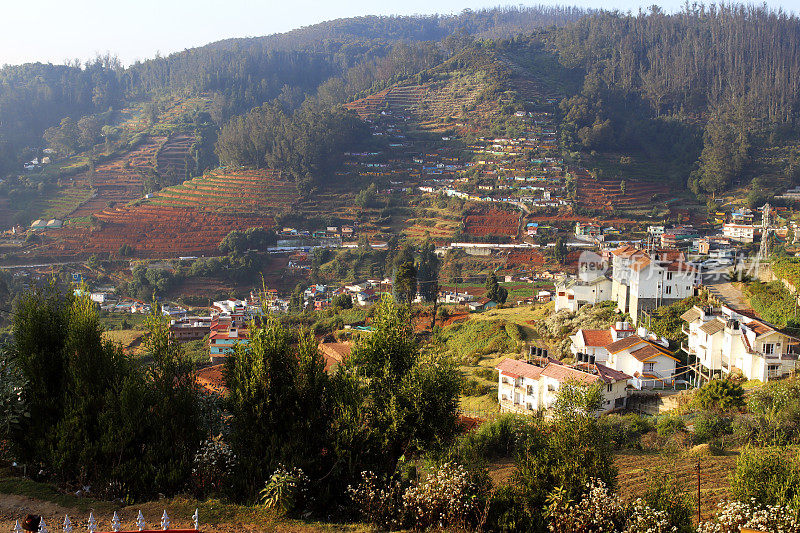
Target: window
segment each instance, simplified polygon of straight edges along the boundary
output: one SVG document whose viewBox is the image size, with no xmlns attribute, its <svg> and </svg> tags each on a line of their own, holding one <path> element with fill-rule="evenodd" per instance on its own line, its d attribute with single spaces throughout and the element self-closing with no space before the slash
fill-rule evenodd
<svg viewBox="0 0 800 533">
<path fill-rule="evenodd" d="M 666 280 L 668 281 L 672 280 L 673 276 L 673 272 L 669 271 L 666 274 Z"/>
<path fill-rule="evenodd" d="M 767 343 L 763 344 L 763 353 L 767 355 L 770 355 L 774 353 L 774 344 L 770 343 Z"/>
<path fill-rule="evenodd" d="M 607 390 L 608 392 L 612 392 L 613 388 L 613 385 L 612 384 L 608 384 L 607 386 Z"/>
<path fill-rule="evenodd" d="M 530 385 L 528 385 L 527 388 L 527 395 L 532 395 L 534 394 L 533 389 L 534 388 Z"/>
<path fill-rule="evenodd" d="M 672 294 L 672 287 L 671 285 L 667 285 L 665 288 L 665 294 L 669 295 Z"/>
<path fill-rule="evenodd" d="M 653 362 L 645 362 L 643 365 L 643 371 L 651 373 L 654 372 L 654 367 L 655 363 Z"/>
</svg>

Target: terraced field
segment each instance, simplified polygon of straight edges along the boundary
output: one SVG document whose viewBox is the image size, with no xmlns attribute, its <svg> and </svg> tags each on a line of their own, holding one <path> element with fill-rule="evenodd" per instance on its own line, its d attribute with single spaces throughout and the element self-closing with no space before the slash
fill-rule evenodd
<svg viewBox="0 0 800 533">
<path fill-rule="evenodd" d="M 273 213 L 278 209 L 289 207 L 297 201 L 298 193 L 294 184 L 281 179 L 279 170 L 231 170 L 219 169 L 200 177 L 186 181 L 181 185 L 166 188 L 154 194 L 146 203 L 156 206 L 178 208 L 192 208 L 200 210 L 245 213 Z"/>
<path fill-rule="evenodd" d="M 463 224 L 465 234 L 473 236 L 497 236 L 516 237 L 518 233 L 520 216 L 518 212 L 507 211 L 496 209 L 489 209 L 483 211 L 472 213 L 465 216 Z"/>
<path fill-rule="evenodd" d="M 167 139 L 163 137 L 150 137 L 133 151 L 122 157 L 97 165 L 93 175 L 89 170 L 75 178 L 76 184 L 83 184 L 92 187 L 96 191 L 95 195 L 81 205 L 71 213 L 70 217 L 77 217 L 90 216 L 103 210 L 110 204 L 123 204 L 141 197 L 143 192 L 143 178 L 142 173 L 154 167 L 155 157 L 159 147 Z"/>
<path fill-rule="evenodd" d="M 669 195 L 669 188 L 661 183 L 638 181 L 626 181 L 626 189 L 623 195 L 621 188 L 621 179 L 596 179 L 592 177 L 579 176 L 577 180 L 576 198 L 579 205 L 594 209 L 604 210 L 642 208 L 652 204 L 653 197 L 657 195 Z"/>
<path fill-rule="evenodd" d="M 420 104 L 428 90 L 428 86 L 424 85 L 415 85 L 411 86 L 390 87 L 379 92 L 344 105 L 345 108 L 355 111 L 363 120 L 384 110 L 393 110 L 406 111 L 416 109 Z"/>
<path fill-rule="evenodd" d="M 184 179 L 188 177 L 189 163 L 189 152 L 191 147 L 194 142 L 194 137 L 184 133 L 180 133 L 171 136 L 161 148 L 156 155 L 156 167 L 159 173 Z"/>
<path fill-rule="evenodd" d="M 544 264 L 546 260 L 545 256 L 538 250 L 513 250 L 508 253 L 507 262 L 507 266 L 531 265 L 531 266 Z"/>
<path fill-rule="evenodd" d="M 133 246 L 137 257 L 174 257 L 182 255 L 201 255 L 218 253 L 217 246 L 224 236 L 233 230 L 245 230 L 252 227 L 272 227 L 275 221 L 271 216 L 259 215 L 241 215 L 175 207 L 166 207 L 149 204 L 107 208 L 93 217 L 100 222 L 100 226 L 92 229 L 63 229 L 59 234 L 59 240 L 48 247 L 48 255 L 66 256 L 72 254 L 84 256 L 90 254 L 116 254 L 124 243 Z"/>
</svg>

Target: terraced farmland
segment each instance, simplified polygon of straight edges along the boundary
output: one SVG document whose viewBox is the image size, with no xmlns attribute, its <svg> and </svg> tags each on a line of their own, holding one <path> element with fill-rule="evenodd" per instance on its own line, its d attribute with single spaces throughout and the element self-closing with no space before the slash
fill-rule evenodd
<svg viewBox="0 0 800 533">
<path fill-rule="evenodd" d="M 181 185 L 166 188 L 154 194 L 146 203 L 156 206 L 179 208 L 191 208 L 208 211 L 219 211 L 243 213 L 273 213 L 278 209 L 289 207 L 297 201 L 298 195 L 296 187 L 293 183 L 280 179 L 280 172 L 273 170 L 230 170 L 220 169 L 194 179 L 186 181 Z"/>
<path fill-rule="evenodd" d="M 270 216 L 212 212 L 200 209 L 191 209 L 144 204 L 114 208 L 108 208 L 94 215 L 101 225 L 93 229 L 65 229 L 60 232 L 58 241 L 49 247 L 47 254 L 56 256 L 98 254 L 115 254 L 125 244 L 132 246 L 137 257 L 172 257 L 183 255 L 218 254 L 217 246 L 224 236 L 232 230 L 245 230 L 251 227 L 273 227 L 274 219 Z"/>
<path fill-rule="evenodd" d="M 428 89 L 426 85 L 414 85 L 412 86 L 401 86 L 391 87 L 369 96 L 344 105 L 345 108 L 355 111 L 363 120 L 372 115 L 376 114 L 385 109 L 405 111 L 415 109 L 419 106 Z"/>
<path fill-rule="evenodd" d="M 97 165 L 94 174 L 87 171 L 76 178 L 76 183 L 83 183 L 92 187 L 96 192 L 89 200 L 81 204 L 70 216 L 75 217 L 89 216 L 104 210 L 110 203 L 123 204 L 141 197 L 143 192 L 143 179 L 142 172 L 153 168 L 156 154 L 160 145 L 165 141 L 166 137 L 149 137 L 133 151 L 122 157 Z"/>
<path fill-rule="evenodd" d="M 621 188 L 621 179 L 596 179 L 592 177 L 579 176 L 577 180 L 576 198 L 579 205 L 593 209 L 604 210 L 645 208 L 652 205 L 653 197 L 657 195 L 669 195 L 669 188 L 661 183 L 638 181 L 626 181 L 625 193 L 623 194 Z"/>
<path fill-rule="evenodd" d="M 543 265 L 546 261 L 545 257 L 539 250 L 513 250 L 509 252 L 507 259 L 507 264 L 510 268 L 512 266 L 529 265 Z"/>
<path fill-rule="evenodd" d="M 158 152 L 156 156 L 156 167 L 159 173 L 184 179 L 188 177 L 189 161 L 189 152 L 194 140 L 193 136 L 182 133 L 173 135 L 167 140 Z"/>
<path fill-rule="evenodd" d="M 516 237 L 518 233 L 520 214 L 517 212 L 495 209 L 490 209 L 472 213 L 465 216 L 464 221 L 464 233 L 473 236 L 497 236 Z"/>
</svg>

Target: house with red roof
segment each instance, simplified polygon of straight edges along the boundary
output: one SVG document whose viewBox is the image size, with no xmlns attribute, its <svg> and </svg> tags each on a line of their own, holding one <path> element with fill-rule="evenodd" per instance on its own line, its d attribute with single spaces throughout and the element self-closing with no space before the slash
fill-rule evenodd
<svg viewBox="0 0 800 533">
<path fill-rule="evenodd" d="M 560 389 L 565 383 L 599 384 L 603 395 L 603 404 L 598 414 L 605 413 L 625 407 L 627 396 L 627 384 L 631 376 L 601 364 L 584 362 L 573 365 L 566 365 L 551 359 L 544 360 L 536 364 L 508 358 L 504 358 L 497 366 L 498 374 L 498 400 L 502 412 L 530 413 L 550 409 L 555 402 Z"/>
<path fill-rule="evenodd" d="M 605 348 L 608 353 L 607 365 L 616 370 L 624 372 L 632 377 L 628 383 L 636 389 L 672 386 L 676 380 L 677 366 L 680 362 L 668 348 L 669 343 L 662 339 L 657 339 L 653 336 L 630 335 L 612 343 Z"/>
<path fill-rule="evenodd" d="M 634 329 L 630 323 L 618 321 L 611 327 L 607 329 L 579 329 L 575 334 L 570 336 L 571 343 L 570 350 L 573 355 L 584 354 L 592 357 L 591 362 L 594 362 L 606 364 L 608 356 L 607 346 L 616 341 L 626 337 L 634 333 Z"/>
</svg>

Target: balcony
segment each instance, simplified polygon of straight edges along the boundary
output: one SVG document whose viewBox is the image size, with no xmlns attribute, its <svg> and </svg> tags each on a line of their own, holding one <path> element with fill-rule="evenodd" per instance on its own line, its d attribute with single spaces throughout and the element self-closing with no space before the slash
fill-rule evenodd
<svg viewBox="0 0 800 533">
<path fill-rule="evenodd" d="M 685 335 L 689 336 L 690 334 L 689 327 L 688 329 L 688 324 L 685 324 L 681 326 L 681 332 Z"/>
<path fill-rule="evenodd" d="M 695 352 L 689 348 L 688 344 L 686 342 L 682 342 L 680 346 L 681 350 L 688 354 L 695 354 Z"/>
</svg>

